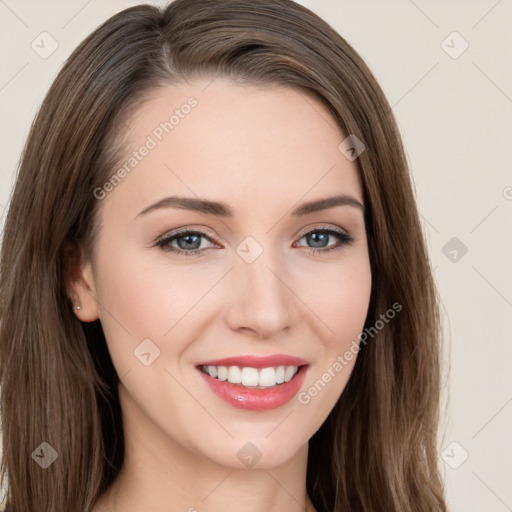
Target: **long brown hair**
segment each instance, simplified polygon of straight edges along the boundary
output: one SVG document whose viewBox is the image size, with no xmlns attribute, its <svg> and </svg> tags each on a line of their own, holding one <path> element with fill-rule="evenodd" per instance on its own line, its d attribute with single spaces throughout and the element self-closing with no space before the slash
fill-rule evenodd
<svg viewBox="0 0 512 512">
<path fill-rule="evenodd" d="M 372 277 L 370 305 L 365 327 L 374 326 L 382 313 L 398 302 L 403 310 L 363 345 L 348 383 L 331 414 L 310 441 L 306 488 L 318 511 L 445 511 L 444 492 L 437 465 L 437 431 L 439 400 L 439 353 L 440 335 L 438 302 L 401 138 L 389 104 L 366 64 L 351 46 L 320 17 L 290 0 L 176 0 L 164 9 L 146 5 L 129 8 L 113 16 L 84 40 L 68 59 L 49 90 L 34 121 L 22 155 L 6 221 L 1 254 L 0 371 L 3 452 L 1 476 L 8 479 L 7 509 L 12 512 L 52 512 L 88 511 L 116 477 L 123 461 L 124 441 L 117 387 L 118 382 L 99 320 L 83 324 L 74 316 L 65 285 L 71 257 L 78 248 L 87 256 L 93 243 L 99 202 L 93 192 L 111 177 L 120 155 L 113 142 L 122 115 L 137 105 L 153 88 L 198 77 L 223 76 L 250 84 L 278 84 L 314 94 L 331 112 L 343 133 L 356 135 L 367 147 L 356 159 L 367 207 L 366 222 Z M 33 461 L 33 453 L 44 441 L 56 450 L 59 460 L 45 470 Z"/>
</svg>

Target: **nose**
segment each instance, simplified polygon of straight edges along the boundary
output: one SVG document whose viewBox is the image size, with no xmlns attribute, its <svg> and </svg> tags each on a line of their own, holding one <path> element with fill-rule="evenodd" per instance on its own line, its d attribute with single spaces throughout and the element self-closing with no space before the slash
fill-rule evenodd
<svg viewBox="0 0 512 512">
<path fill-rule="evenodd" d="M 231 329 L 248 334 L 256 338 L 263 339 L 275 338 L 280 332 L 290 328 L 296 318 L 295 313 L 294 295 L 289 286 L 287 277 L 282 265 L 279 265 L 276 258 L 270 256 L 269 251 L 265 251 L 251 264 L 238 257 L 230 277 L 229 288 L 232 292 L 230 299 L 230 308 L 226 318 Z"/>
</svg>

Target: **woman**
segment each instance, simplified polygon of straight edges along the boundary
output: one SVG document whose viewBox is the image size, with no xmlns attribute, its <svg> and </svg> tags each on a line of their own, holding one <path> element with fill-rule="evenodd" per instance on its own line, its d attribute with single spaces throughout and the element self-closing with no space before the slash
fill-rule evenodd
<svg viewBox="0 0 512 512">
<path fill-rule="evenodd" d="M 163 10 L 145 4 L 124 10 L 103 24 L 75 50 L 51 86 L 28 136 L 7 217 L 1 256 L 1 388 L 3 452 L 2 473 L 8 476 L 7 511 L 249 510 L 326 511 L 446 511 L 436 455 L 439 388 L 439 324 L 436 295 L 401 140 L 389 104 L 365 63 L 343 38 L 312 12 L 288 0 L 176 0 Z"/>
</svg>

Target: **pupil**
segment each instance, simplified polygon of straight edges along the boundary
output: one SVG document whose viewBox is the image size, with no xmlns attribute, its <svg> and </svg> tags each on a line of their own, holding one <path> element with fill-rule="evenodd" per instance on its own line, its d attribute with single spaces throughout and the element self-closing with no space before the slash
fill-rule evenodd
<svg viewBox="0 0 512 512">
<path fill-rule="evenodd" d="M 185 235 L 177 239 L 180 249 L 195 249 L 199 248 L 200 244 L 200 237 L 197 235 Z M 183 240 L 187 240 L 183 243 L 182 242 Z M 191 240 L 191 239 L 196 239 L 192 241 Z M 196 243 L 199 241 L 199 244 Z M 192 248 L 191 246 L 192 243 Z M 195 244 L 196 246 L 193 245 Z"/>
<path fill-rule="evenodd" d="M 309 235 L 308 235 L 313 244 L 314 247 L 325 247 L 325 243 L 327 243 L 328 239 L 328 235 L 325 233 L 313 233 Z M 319 241 L 321 245 L 314 245 L 318 243 Z"/>
</svg>

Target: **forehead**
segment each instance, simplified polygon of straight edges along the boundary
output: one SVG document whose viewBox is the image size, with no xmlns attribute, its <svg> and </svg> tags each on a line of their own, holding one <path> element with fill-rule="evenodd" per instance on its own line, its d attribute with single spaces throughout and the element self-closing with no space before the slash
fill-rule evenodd
<svg viewBox="0 0 512 512">
<path fill-rule="evenodd" d="M 349 193 L 363 202 L 359 176 L 355 163 L 347 159 L 338 148 L 345 137 L 327 108 L 311 95 L 288 87 L 243 85 L 219 78 L 163 87 L 153 92 L 126 119 L 123 137 L 126 150 L 122 163 L 127 171 L 120 184 L 109 194 L 111 204 L 123 201 L 137 207 L 170 194 L 206 197 L 232 203 L 235 210 L 275 205 L 282 207 L 286 204 L 336 193 Z"/>
</svg>

